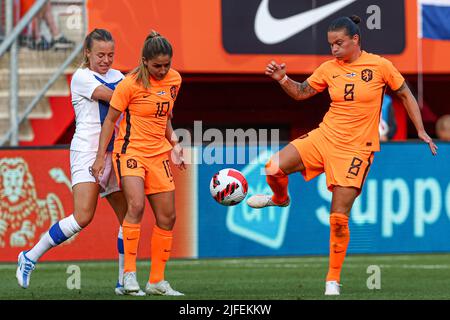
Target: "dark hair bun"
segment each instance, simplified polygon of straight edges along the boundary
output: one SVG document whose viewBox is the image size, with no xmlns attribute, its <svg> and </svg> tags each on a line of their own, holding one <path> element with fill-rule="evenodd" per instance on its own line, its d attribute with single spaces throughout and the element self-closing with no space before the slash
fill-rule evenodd
<svg viewBox="0 0 450 320">
<path fill-rule="evenodd" d="M 352 20 L 355 24 L 359 24 L 361 22 L 361 18 L 360 17 L 356 15 L 353 15 L 349 17 L 351 21 Z"/>
</svg>

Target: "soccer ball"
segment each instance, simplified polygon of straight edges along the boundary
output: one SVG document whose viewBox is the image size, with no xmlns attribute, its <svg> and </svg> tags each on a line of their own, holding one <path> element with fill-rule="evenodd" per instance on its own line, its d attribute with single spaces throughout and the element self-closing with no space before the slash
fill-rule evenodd
<svg viewBox="0 0 450 320">
<path fill-rule="evenodd" d="M 246 197 L 248 189 L 248 184 L 245 178 L 242 173 L 237 170 L 229 168 L 221 170 L 214 175 L 211 180 L 210 185 L 210 191 L 213 198 L 219 203 L 226 206 L 231 206 L 235 205 L 239 203 Z"/>
</svg>

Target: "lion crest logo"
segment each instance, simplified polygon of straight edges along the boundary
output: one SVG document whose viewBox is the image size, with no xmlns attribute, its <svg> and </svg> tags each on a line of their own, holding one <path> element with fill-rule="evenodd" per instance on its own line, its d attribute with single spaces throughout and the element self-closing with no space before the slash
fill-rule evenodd
<svg viewBox="0 0 450 320">
<path fill-rule="evenodd" d="M 12 247 L 24 247 L 34 245 L 47 230 L 56 222 L 65 217 L 65 213 L 61 202 L 58 196 L 53 193 L 48 193 L 45 199 L 38 199 L 33 177 L 24 158 L 0 158 L 0 248 L 4 247 L 8 245 Z M 50 173 L 53 179 L 60 183 L 68 179 L 64 179 L 65 176 L 61 169 L 52 169 Z"/>
<path fill-rule="evenodd" d="M 361 78 L 366 82 L 368 82 L 372 80 L 373 78 L 373 74 L 372 70 L 368 69 L 364 69 L 361 73 Z"/>
</svg>

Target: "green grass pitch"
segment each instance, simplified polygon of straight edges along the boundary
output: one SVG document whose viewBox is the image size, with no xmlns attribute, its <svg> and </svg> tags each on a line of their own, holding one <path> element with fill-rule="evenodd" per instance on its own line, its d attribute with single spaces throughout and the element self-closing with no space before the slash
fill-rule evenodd
<svg viewBox="0 0 450 320">
<path fill-rule="evenodd" d="M 113 261 L 101 262 L 83 262 L 39 263 L 32 276 L 30 287 L 26 290 L 18 287 L 15 277 L 16 265 L 11 263 L 0 263 L 0 300 L 34 299 L 93 300 L 97 299 L 108 300 L 113 299 L 188 300 L 279 300 L 354 299 L 450 299 L 450 254 L 419 254 L 415 255 L 350 255 L 346 259 L 341 277 L 341 297 L 324 297 L 324 278 L 327 271 L 328 257 L 301 257 L 248 258 L 226 259 L 170 260 L 166 272 L 166 277 L 174 288 L 185 293 L 185 297 L 162 297 L 148 296 L 142 297 L 116 296 L 113 291 L 117 277 L 117 263 Z M 78 265 L 81 271 L 81 289 L 67 289 L 67 280 L 71 275 L 66 272 L 69 265 Z M 377 265 L 381 271 L 381 288 L 370 290 L 367 286 L 367 279 L 373 274 L 367 272 L 370 265 Z M 138 261 L 138 279 L 143 289 L 148 278 L 150 261 Z"/>
</svg>

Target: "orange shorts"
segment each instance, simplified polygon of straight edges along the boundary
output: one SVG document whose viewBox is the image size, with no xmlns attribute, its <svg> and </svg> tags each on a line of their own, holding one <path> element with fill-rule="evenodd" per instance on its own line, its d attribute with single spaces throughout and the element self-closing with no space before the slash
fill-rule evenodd
<svg viewBox="0 0 450 320">
<path fill-rule="evenodd" d="M 301 172 L 307 182 L 325 171 L 327 185 L 329 192 L 333 190 L 334 186 L 355 187 L 361 191 L 374 156 L 373 152 L 369 151 L 355 150 L 341 148 L 333 143 L 318 129 L 315 129 L 310 132 L 290 142 L 298 151 L 304 164 L 305 170 Z"/>
<path fill-rule="evenodd" d="M 120 185 L 121 177 L 128 176 L 134 176 L 141 177 L 144 181 L 144 190 L 146 195 L 176 190 L 169 160 L 169 152 L 150 157 L 134 155 L 115 153 L 114 152 L 113 159 L 114 168 Z"/>
</svg>

